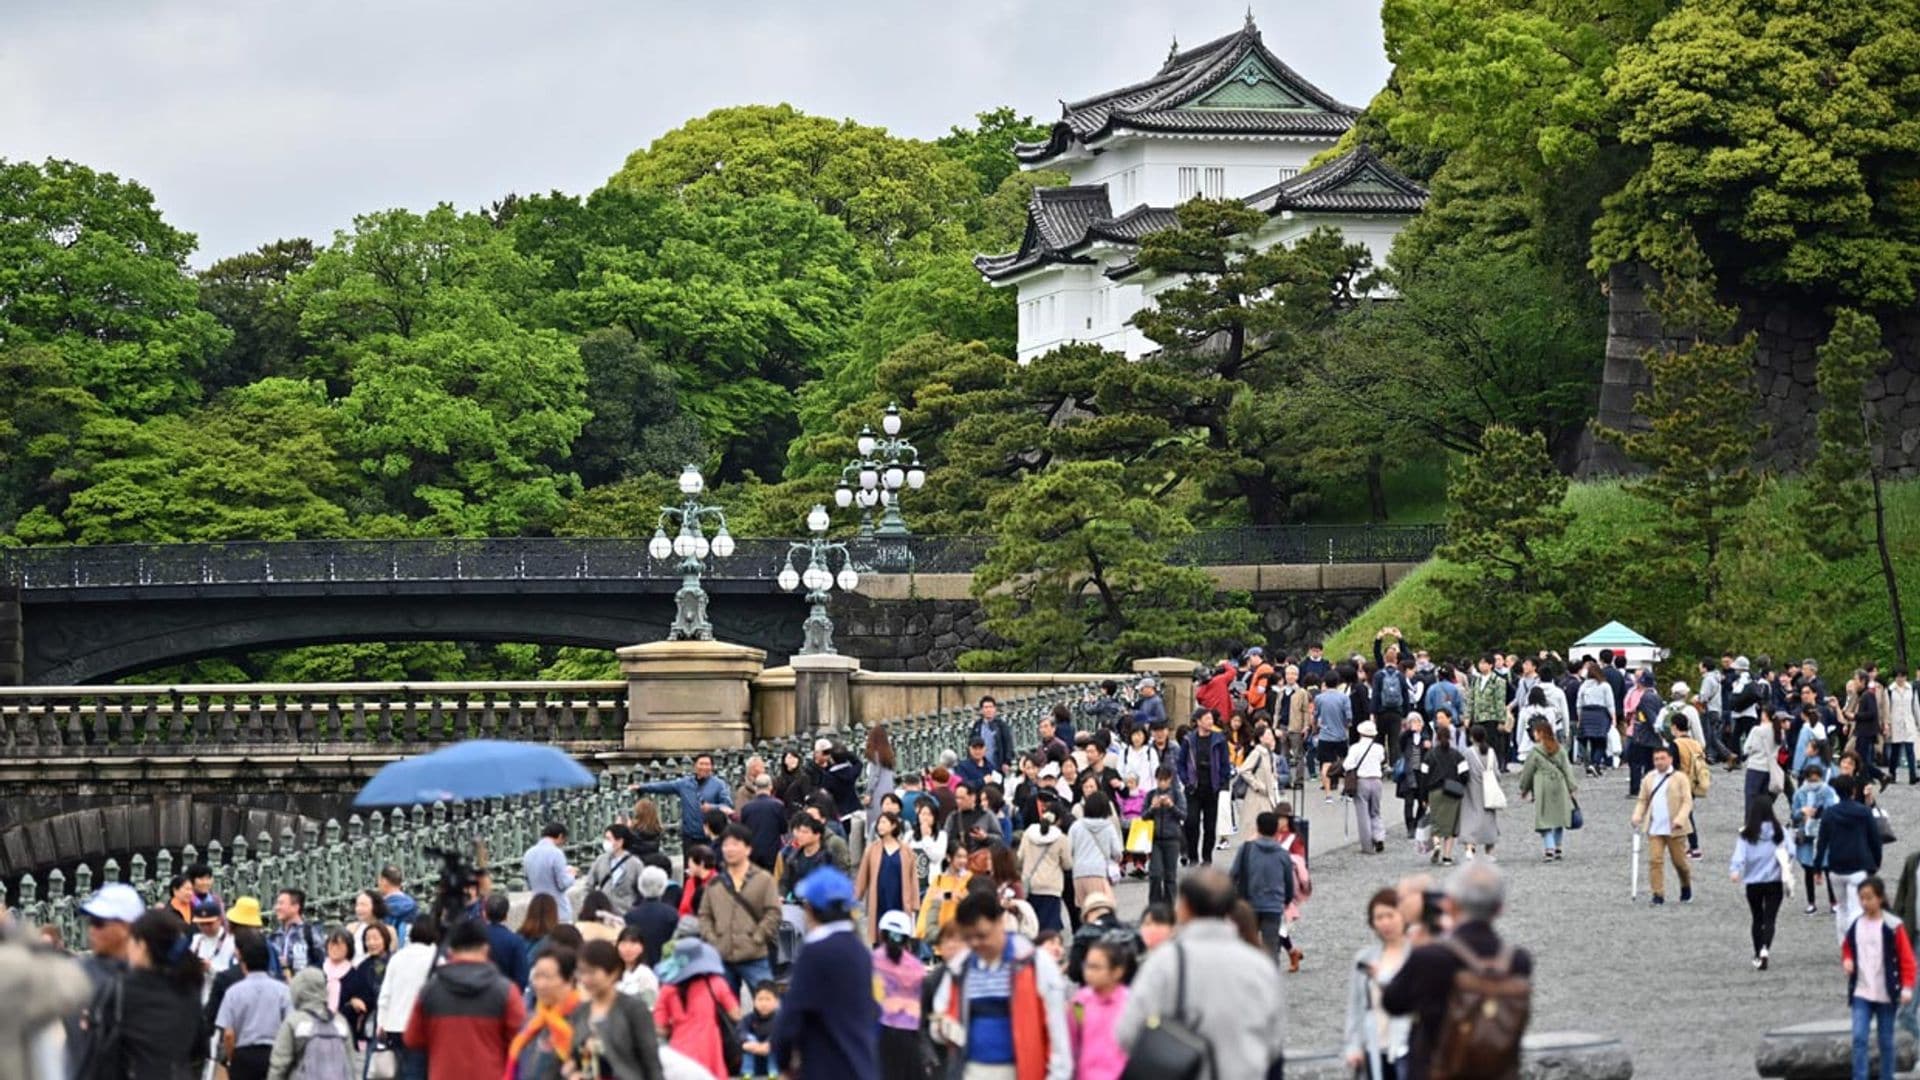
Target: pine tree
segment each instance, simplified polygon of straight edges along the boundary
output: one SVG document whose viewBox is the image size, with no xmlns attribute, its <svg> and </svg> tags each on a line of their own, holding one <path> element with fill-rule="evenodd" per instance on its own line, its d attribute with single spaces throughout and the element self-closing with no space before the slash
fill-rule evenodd
<svg viewBox="0 0 1920 1080">
<path fill-rule="evenodd" d="M 1176 548 L 1193 530 L 1183 517 L 1154 500 L 1127 494 L 1124 468 L 1115 462 L 1062 462 L 1013 489 L 995 506 L 999 523 L 994 544 L 974 577 L 973 592 L 985 608 L 987 630 L 1009 643 L 1004 648 L 966 652 L 959 663 L 966 670 L 1121 670 L 1124 662 L 1158 654 L 1210 655 L 1252 636 L 1258 621 L 1244 594 L 1217 597 L 1218 587 L 1207 570 L 1174 562 Z"/>
<path fill-rule="evenodd" d="M 1635 398 L 1635 411 L 1648 425 L 1644 431 L 1598 430 L 1649 472 L 1627 483 L 1627 489 L 1660 510 L 1654 528 L 1628 551 L 1634 570 L 1659 583 L 1656 593 L 1670 600 L 1674 609 L 1656 614 L 1656 631 L 1679 647 L 1719 648 L 1713 600 L 1723 576 L 1722 549 L 1725 538 L 1756 492 L 1758 480 L 1751 466 L 1752 450 L 1768 429 L 1753 418 L 1756 403 L 1750 381 L 1755 335 L 1727 343 L 1736 313 L 1717 301 L 1712 268 L 1690 232 L 1681 232 L 1662 254 L 1660 287 L 1648 297 L 1675 346 L 1650 351 L 1643 359 L 1653 387 Z"/>
<path fill-rule="evenodd" d="M 1543 644 L 1571 622 L 1564 599 L 1569 582 L 1562 540 L 1573 515 L 1563 506 L 1568 480 L 1554 468 L 1543 435 L 1494 424 L 1483 429 L 1480 451 L 1453 468 L 1448 483 L 1448 542 L 1437 554 L 1459 568 L 1437 576 L 1434 584 L 1446 604 L 1433 618 L 1443 648 L 1474 654 L 1492 644 Z"/>
<path fill-rule="evenodd" d="M 1869 545 L 1869 509 L 1872 513 L 1872 534 L 1882 555 L 1880 572 L 1889 596 L 1900 664 L 1906 663 L 1904 630 L 1895 575 L 1887 557 L 1873 451 L 1879 428 L 1865 400 L 1865 385 L 1872 374 L 1889 360 L 1876 318 L 1847 307 L 1837 311 L 1829 337 L 1819 350 L 1816 377 L 1822 405 L 1817 417 L 1817 451 L 1808 471 L 1800 518 L 1808 548 L 1820 558 L 1835 564 L 1864 557 Z M 1865 603 L 1869 592 L 1866 579 L 1843 580 L 1814 599 L 1818 610 L 1828 614 L 1849 611 Z M 1868 643 L 1865 629 L 1857 624 L 1828 618 L 1830 625 L 1851 627 L 1833 643 L 1841 656 L 1858 656 Z"/>
</svg>

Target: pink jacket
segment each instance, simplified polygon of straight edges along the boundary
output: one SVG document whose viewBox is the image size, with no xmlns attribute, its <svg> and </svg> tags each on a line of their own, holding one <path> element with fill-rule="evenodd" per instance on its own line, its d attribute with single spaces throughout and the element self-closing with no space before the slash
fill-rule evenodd
<svg viewBox="0 0 1920 1080">
<path fill-rule="evenodd" d="M 1082 988 L 1072 997 L 1069 1015 L 1070 1032 L 1076 1065 L 1075 1080 L 1117 1080 L 1126 1069 L 1127 1055 L 1118 1044 L 1116 1036 L 1117 1023 L 1128 999 L 1128 987 L 1119 984 L 1107 995 L 1102 995 L 1091 988 Z"/>
</svg>

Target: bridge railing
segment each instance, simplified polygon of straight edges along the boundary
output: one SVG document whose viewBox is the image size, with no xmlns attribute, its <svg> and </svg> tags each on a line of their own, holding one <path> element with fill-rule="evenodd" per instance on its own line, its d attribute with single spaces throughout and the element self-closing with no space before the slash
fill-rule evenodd
<svg viewBox="0 0 1920 1080">
<path fill-rule="evenodd" d="M 647 760 L 637 766 L 606 768 L 593 788 L 534 797 L 416 806 L 306 825 L 207 845 L 159 850 L 151 860 L 143 853 L 107 856 L 96 871 L 92 862 L 80 863 L 71 875 L 59 869 L 0 883 L 0 900 L 30 924 L 56 926 L 70 944 L 86 941 L 78 904 L 102 883 L 128 881 L 151 904 L 163 903 L 169 877 L 201 860 L 214 867 L 216 890 L 229 901 L 247 894 L 268 903 L 279 888 L 300 888 L 309 896 L 309 910 L 328 923 L 348 918 L 356 892 L 372 887 L 381 867 L 400 867 L 410 892 L 425 905 L 431 902 L 440 866 L 427 847 L 477 852 L 480 863 L 495 868 L 495 884 L 514 891 L 525 887 L 519 856 L 537 841 L 546 822 L 559 820 L 568 826 L 572 864 L 583 869 L 597 853 L 605 825 L 626 818 L 634 803 L 633 785 L 690 774 L 694 754 Z M 962 753 L 976 713 L 970 708 L 954 708 L 886 722 L 900 771 L 930 769 L 944 749 Z M 1059 687 L 1000 704 L 1018 746 L 1036 744 L 1038 720 L 1058 704 L 1076 705 L 1095 689 L 1092 683 Z M 814 735 L 806 734 L 713 751 L 716 772 L 737 787 L 749 756 L 760 756 L 776 776 L 788 751 L 809 762 Z M 668 854 L 679 854 L 679 805 L 674 795 L 654 795 L 665 827 L 661 842 Z M 857 753 L 867 736 L 863 727 L 838 734 Z"/>
<path fill-rule="evenodd" d="M 300 585 L 459 582 L 625 581 L 678 578 L 678 559 L 653 560 L 645 539 L 502 538 L 498 539 L 396 539 L 38 547 L 0 550 L 0 580 L 31 590 L 295 584 Z M 1184 543 L 1175 560 L 1191 565 L 1233 565 L 1424 560 L 1444 539 L 1443 525 L 1292 525 L 1215 529 L 1198 532 Z M 918 573 L 969 572 L 983 560 L 993 538 L 958 534 L 854 542 L 855 551 L 905 548 L 889 555 L 889 565 L 911 565 Z M 708 576 L 717 580 L 772 580 L 786 561 L 789 539 L 737 539 L 734 554 L 709 562 Z"/>
<path fill-rule="evenodd" d="M 289 747 L 432 744 L 476 737 L 578 745 L 618 746 L 628 713 L 628 683 L 617 681 L 539 682 L 137 685 L 0 687 L 0 756 L 137 754 L 143 756 L 244 750 L 264 746 Z"/>
</svg>

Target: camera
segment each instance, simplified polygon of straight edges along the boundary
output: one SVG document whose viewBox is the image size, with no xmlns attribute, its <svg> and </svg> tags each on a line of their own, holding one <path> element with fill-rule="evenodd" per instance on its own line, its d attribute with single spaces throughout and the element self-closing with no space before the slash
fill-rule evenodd
<svg viewBox="0 0 1920 1080">
<path fill-rule="evenodd" d="M 444 928 L 465 915 L 469 903 L 467 893 L 477 884 L 477 877 L 465 853 L 456 849 L 428 846 L 423 849 L 423 854 L 440 859 L 442 863 L 433 911 L 436 918 Z"/>
</svg>

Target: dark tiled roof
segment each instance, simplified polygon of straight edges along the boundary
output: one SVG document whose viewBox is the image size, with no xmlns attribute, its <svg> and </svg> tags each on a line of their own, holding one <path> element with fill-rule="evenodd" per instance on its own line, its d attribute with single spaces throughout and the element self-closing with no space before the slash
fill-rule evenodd
<svg viewBox="0 0 1920 1080">
<path fill-rule="evenodd" d="M 1051 262 L 1085 262 L 1081 249 L 1093 240 L 1132 245 L 1150 233 L 1174 227 L 1178 219 L 1173 209 L 1139 206 L 1115 217 L 1110 213 L 1105 184 L 1073 187 L 1036 188 L 1029 203 L 1027 227 L 1019 250 L 1008 254 L 975 256 L 974 265 L 986 278 L 999 279 Z"/>
<path fill-rule="evenodd" d="M 1284 211 L 1377 213 L 1417 213 L 1426 205 L 1428 191 L 1388 165 L 1363 144 L 1339 158 L 1245 197 L 1243 201 L 1250 207 L 1272 214 Z"/>
<path fill-rule="evenodd" d="M 1242 29 L 1192 49 L 1171 54 L 1159 72 L 1149 79 L 1064 105 L 1062 115 L 1043 142 L 1015 144 L 1014 155 L 1025 163 L 1039 164 L 1063 152 L 1073 143 L 1094 141 L 1117 129 L 1281 135 L 1337 135 L 1349 129 L 1357 110 L 1327 95 L 1267 50 L 1250 17 Z M 1300 108 L 1194 108 L 1195 102 L 1224 81 L 1236 66 L 1251 56 L 1285 85 L 1286 92 L 1300 103 Z"/>
</svg>

